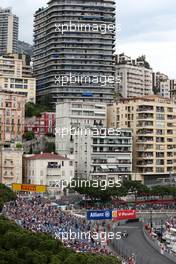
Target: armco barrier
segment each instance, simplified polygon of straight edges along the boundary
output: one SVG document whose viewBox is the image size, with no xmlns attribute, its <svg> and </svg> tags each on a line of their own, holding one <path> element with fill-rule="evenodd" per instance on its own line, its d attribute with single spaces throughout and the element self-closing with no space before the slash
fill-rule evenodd
<svg viewBox="0 0 176 264">
<path fill-rule="evenodd" d="M 152 240 L 149 236 L 146 230 L 145 229 L 144 225 L 143 228 L 143 233 L 145 238 L 150 245 L 156 250 L 160 253 L 161 253 L 161 250 L 157 242 L 157 241 Z M 176 263 L 176 257 L 173 256 L 166 252 L 163 252 L 163 255 L 167 258 L 175 263 Z"/>
</svg>

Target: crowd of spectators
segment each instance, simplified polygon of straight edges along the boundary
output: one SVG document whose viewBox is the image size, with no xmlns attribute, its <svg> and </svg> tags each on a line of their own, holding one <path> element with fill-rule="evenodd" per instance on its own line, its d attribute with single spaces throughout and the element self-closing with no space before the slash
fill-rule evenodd
<svg viewBox="0 0 176 264">
<path fill-rule="evenodd" d="M 51 205 L 51 202 L 39 196 L 35 197 L 31 197 L 19 196 L 16 200 L 5 204 L 2 212 L 6 216 L 11 219 L 24 228 L 30 230 L 34 232 L 42 232 L 51 234 L 53 237 L 58 238 L 62 240 L 65 246 L 71 248 L 77 252 L 83 252 L 100 253 L 106 255 L 113 255 L 112 251 L 108 247 L 107 245 L 103 245 L 100 240 L 95 240 L 90 236 L 78 236 L 78 234 L 86 232 L 91 232 L 91 230 L 95 230 L 98 232 L 103 228 L 103 224 L 100 226 L 95 226 L 90 222 L 88 222 L 85 218 L 81 218 L 72 214 L 68 211 L 63 211 L 56 207 Z M 65 235 L 71 233 L 69 232 L 74 232 L 77 236 L 72 237 Z"/>
<path fill-rule="evenodd" d="M 110 228 L 102 222 L 98 224 L 94 222 L 88 221 L 80 215 L 75 215 L 69 210 L 62 210 L 55 205 L 52 205 L 51 201 L 48 200 L 40 196 L 23 196 L 19 195 L 15 201 L 12 201 L 5 204 L 2 213 L 9 218 L 13 220 L 22 227 L 29 230 L 33 232 L 39 232 L 46 233 L 50 234 L 57 239 L 61 239 L 66 247 L 70 248 L 78 252 L 86 252 L 97 253 L 107 255 L 117 255 L 112 252 L 108 246 L 108 243 L 102 243 L 102 241 L 93 239 L 91 235 L 90 237 L 84 236 L 80 236 L 80 233 L 92 233 L 92 231 L 96 231 L 98 233 L 101 231 L 105 231 Z M 132 206 L 126 205 L 120 205 L 115 208 L 118 209 L 125 209 L 148 210 L 152 209 L 155 210 L 176 209 L 176 204 L 146 204 L 136 205 L 134 209 Z M 176 228 L 176 217 L 175 217 L 169 219 L 165 224 L 165 230 L 162 231 L 163 233 L 171 227 Z M 128 260 L 123 260 L 122 264 L 123 263 L 135 263 L 133 258 Z M 77 235 L 73 237 L 66 235 L 72 232 Z M 106 209 L 106 207 L 96 207 L 96 209 Z M 157 240 L 161 239 L 158 235 Z"/>
</svg>

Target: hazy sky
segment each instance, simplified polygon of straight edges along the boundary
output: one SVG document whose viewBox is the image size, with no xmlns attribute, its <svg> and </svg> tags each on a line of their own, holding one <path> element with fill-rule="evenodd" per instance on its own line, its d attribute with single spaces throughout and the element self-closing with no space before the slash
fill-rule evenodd
<svg viewBox="0 0 176 264">
<path fill-rule="evenodd" d="M 117 0 L 117 9 L 118 21 L 121 25 L 121 31 L 117 39 L 117 52 L 124 52 L 128 55 L 134 57 L 143 54 L 145 54 L 152 67 L 156 71 L 160 71 L 167 74 L 172 78 L 176 78 L 176 10 L 176 0 Z M 30 43 L 33 41 L 33 13 L 40 7 L 45 6 L 48 0 L 0 0 L 0 6 L 5 7 L 11 6 L 13 8 L 13 12 L 20 17 L 20 39 Z"/>
</svg>

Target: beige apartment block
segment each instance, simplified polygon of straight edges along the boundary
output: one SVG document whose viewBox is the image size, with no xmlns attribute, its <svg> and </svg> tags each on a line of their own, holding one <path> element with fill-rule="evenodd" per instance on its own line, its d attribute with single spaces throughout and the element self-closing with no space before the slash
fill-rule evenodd
<svg viewBox="0 0 176 264">
<path fill-rule="evenodd" d="M 24 128 L 25 110 L 25 105 L 26 99 L 24 95 L 17 94 L 12 92 L 0 91 L 0 143 L 3 144 L 9 144 L 12 142 L 21 142 L 22 140 L 22 136 L 24 132 Z"/>
<path fill-rule="evenodd" d="M 139 174 L 143 182 L 147 184 L 151 184 L 157 181 L 161 178 L 167 178 L 173 176 L 175 172 L 176 166 L 175 151 L 176 153 L 176 106 L 172 100 L 156 96 L 146 96 L 144 97 L 139 97 L 128 99 L 121 99 L 117 104 L 115 103 L 108 106 L 108 127 L 123 128 L 132 128 L 133 134 L 133 172 L 139 180 Z"/>
<path fill-rule="evenodd" d="M 18 144 L 17 144 L 13 146 L 15 147 L 1 147 L 0 150 L 0 182 L 10 187 L 11 187 L 12 183 L 22 183 L 22 158 L 23 152 L 22 145 Z"/>
<path fill-rule="evenodd" d="M 115 66 L 116 76 L 119 76 L 121 82 L 116 84 L 116 89 L 119 94 L 124 98 L 127 98 L 137 96 L 153 95 L 152 84 L 152 70 L 149 65 L 145 60 L 145 57 L 140 57 L 134 60 L 130 57 L 127 56 L 123 53 L 115 56 Z"/>
<path fill-rule="evenodd" d="M 29 64 L 27 64 L 27 59 L 25 55 L 11 54 L 13 55 L 5 55 L 0 57 L 0 89 L 11 91 L 21 94 L 25 95 L 27 99 L 27 102 L 31 102 L 35 103 L 36 97 L 36 79 L 32 77 L 31 68 Z"/>
</svg>

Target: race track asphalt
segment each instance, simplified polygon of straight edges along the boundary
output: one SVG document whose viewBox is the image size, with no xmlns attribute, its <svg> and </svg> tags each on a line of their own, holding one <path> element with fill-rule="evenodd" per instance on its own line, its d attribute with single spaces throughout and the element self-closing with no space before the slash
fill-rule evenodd
<svg viewBox="0 0 176 264">
<path fill-rule="evenodd" d="M 142 264 L 173 264 L 176 262 L 173 262 L 164 256 L 162 255 L 147 242 L 143 234 L 141 223 L 131 223 L 126 225 L 118 227 L 119 228 L 115 231 L 121 232 L 122 231 L 127 231 L 128 233 L 128 237 L 123 239 L 117 240 L 115 241 L 116 245 L 114 249 L 116 252 L 118 247 L 118 251 L 122 254 L 119 255 L 129 256 L 133 253 L 134 253 L 136 257 L 137 263 Z"/>
</svg>

